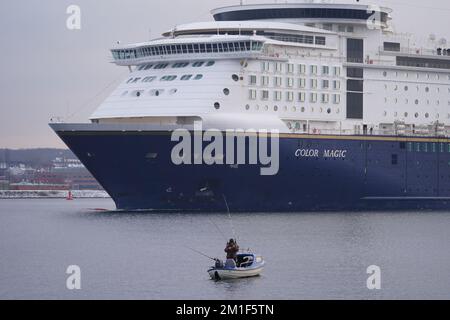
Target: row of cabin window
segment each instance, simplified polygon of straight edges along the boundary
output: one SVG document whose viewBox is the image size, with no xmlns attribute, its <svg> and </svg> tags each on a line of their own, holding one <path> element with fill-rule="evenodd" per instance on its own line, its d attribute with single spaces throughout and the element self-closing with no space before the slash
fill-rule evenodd
<svg viewBox="0 0 450 320">
<path fill-rule="evenodd" d="M 283 98 L 283 91 L 273 91 L 272 93 L 274 101 L 281 101 Z M 284 92 L 285 100 L 288 101 L 294 101 L 295 92 L 291 91 L 286 91 L 288 92 Z M 325 103 L 330 103 L 330 94 L 326 93 L 322 93 L 320 96 L 320 102 Z M 260 90 L 260 100 L 269 100 L 269 94 L 270 94 L 268 90 Z M 297 92 L 297 101 L 302 102 L 306 102 L 306 92 Z M 309 102 L 314 103 L 318 101 L 319 93 L 309 93 Z M 251 89 L 249 91 L 249 100 L 257 100 L 257 90 Z M 340 94 L 332 94 L 332 102 L 335 104 L 339 104 L 341 100 Z"/>
<path fill-rule="evenodd" d="M 407 145 L 407 150 L 410 152 L 414 152 L 412 151 L 419 152 L 437 152 L 439 149 L 439 152 L 443 153 L 444 152 L 449 152 L 450 154 L 450 144 L 440 143 L 428 143 L 424 142 L 422 143 L 418 142 L 414 143 L 412 142 L 408 142 Z"/>
<path fill-rule="evenodd" d="M 158 70 L 159 69 L 164 69 L 166 68 L 171 64 L 167 63 L 160 63 L 158 64 L 147 64 L 141 65 L 136 69 L 139 71 L 148 70 L 153 68 Z M 203 61 L 200 61 L 192 63 L 192 67 L 201 67 L 204 65 L 207 67 L 213 66 L 215 63 L 215 61 L 209 61 L 207 62 Z M 190 63 L 188 62 L 180 62 L 172 64 L 172 68 L 184 68 L 190 65 Z"/>
<path fill-rule="evenodd" d="M 398 91 L 400 90 L 400 86 L 397 84 L 393 85 L 393 91 Z M 430 93 L 430 91 L 431 91 L 429 86 L 426 86 L 424 89 L 424 90 L 426 93 Z M 403 88 L 404 91 L 408 91 L 410 87 L 406 85 Z M 436 87 L 436 92 L 439 93 L 441 92 L 441 88 L 440 87 Z M 420 87 L 418 84 L 416 87 L 417 92 L 418 91 L 420 91 Z M 387 84 L 385 84 L 385 90 L 389 90 L 387 89 L 389 88 Z M 446 89 L 450 95 L 450 87 Z"/>
<path fill-rule="evenodd" d="M 391 73 L 396 77 L 398 77 L 402 74 L 406 77 L 404 78 L 409 78 L 410 74 L 410 72 L 402 72 L 396 71 Z M 428 73 L 415 73 L 415 77 L 418 79 L 419 79 L 421 74 L 427 79 L 431 79 L 432 78 L 430 74 Z M 383 77 L 387 77 L 391 74 L 387 72 L 389 71 L 383 71 Z M 439 74 L 435 74 L 436 81 L 441 79 L 441 75 Z M 447 77 L 448 80 L 450 80 L 450 74 L 448 74 Z"/>
<path fill-rule="evenodd" d="M 274 62 L 272 70 L 276 73 L 282 73 L 284 72 L 288 74 L 292 74 L 296 73 L 301 74 L 307 74 L 307 64 L 299 64 L 287 63 L 287 64 L 279 62 Z M 337 66 L 332 67 L 328 66 L 321 66 L 321 75 L 324 76 L 326 75 L 339 76 L 341 75 L 341 67 Z M 309 65 L 309 75 L 318 75 L 319 65 Z M 270 64 L 272 63 L 265 61 L 261 63 L 263 73 L 271 71 Z"/>
<path fill-rule="evenodd" d="M 126 82 L 127 84 L 132 83 L 136 83 L 140 81 L 142 79 L 142 82 L 144 82 L 148 83 L 154 81 L 156 78 L 156 76 L 148 76 L 150 77 L 140 78 L 142 77 L 131 78 Z M 184 81 L 191 80 L 192 77 L 193 79 L 194 80 L 199 80 L 203 78 L 203 74 L 198 74 L 194 76 L 193 74 L 188 74 L 181 76 L 180 80 Z M 177 79 L 177 75 L 167 75 L 160 78 L 160 81 L 173 81 Z"/>
<path fill-rule="evenodd" d="M 330 81 L 331 83 L 331 88 L 335 90 L 340 90 L 340 80 L 335 80 L 331 81 L 326 79 L 321 79 L 321 89 L 330 89 Z M 273 79 L 273 87 L 283 87 L 283 78 L 275 76 Z M 285 87 L 295 87 L 295 79 L 288 76 L 285 80 Z M 306 88 L 307 79 L 303 78 L 297 78 L 297 88 Z M 269 76 L 261 76 L 260 81 L 260 86 L 269 86 Z M 257 84 L 257 75 L 249 75 L 249 85 L 256 86 Z M 319 81 L 318 79 L 310 79 L 310 89 L 317 89 Z"/>
</svg>

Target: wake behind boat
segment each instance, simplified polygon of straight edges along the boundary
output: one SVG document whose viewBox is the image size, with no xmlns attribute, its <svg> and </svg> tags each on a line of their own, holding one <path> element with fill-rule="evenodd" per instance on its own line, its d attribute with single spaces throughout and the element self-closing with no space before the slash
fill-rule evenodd
<svg viewBox="0 0 450 320">
<path fill-rule="evenodd" d="M 233 259 L 226 259 L 225 265 L 220 259 L 216 259 L 216 264 L 208 270 L 211 279 L 218 280 L 223 280 L 243 278 L 258 276 L 262 273 L 265 263 L 264 258 L 260 255 L 249 253 L 237 253 L 236 263 Z"/>
</svg>

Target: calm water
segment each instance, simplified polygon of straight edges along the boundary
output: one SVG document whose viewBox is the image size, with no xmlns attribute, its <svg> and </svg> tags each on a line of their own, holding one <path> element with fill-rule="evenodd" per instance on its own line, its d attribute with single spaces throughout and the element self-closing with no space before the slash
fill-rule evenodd
<svg viewBox="0 0 450 320">
<path fill-rule="evenodd" d="M 345 299 L 450 298 L 450 213 L 412 212 L 408 213 L 252 214 L 235 214 L 232 221 L 242 247 L 250 247 L 265 256 L 267 265 L 262 277 L 228 282 L 216 282 L 209 280 L 206 270 L 210 264 L 209 260 L 187 249 L 185 244 L 213 256 L 222 256 L 225 240 L 212 221 L 228 235 L 232 235 L 229 219 L 226 214 L 196 214 L 178 215 L 132 214 L 96 212 L 93 208 L 114 209 L 113 203 L 109 200 L 0 200 L 0 298 L 28 298 L 159 299 Z M 82 289 L 77 291 L 66 290 L 66 268 L 70 265 L 79 265 L 82 273 Z M 382 290 L 368 290 L 366 286 L 366 267 L 374 264 L 380 266 L 382 273 Z"/>
</svg>

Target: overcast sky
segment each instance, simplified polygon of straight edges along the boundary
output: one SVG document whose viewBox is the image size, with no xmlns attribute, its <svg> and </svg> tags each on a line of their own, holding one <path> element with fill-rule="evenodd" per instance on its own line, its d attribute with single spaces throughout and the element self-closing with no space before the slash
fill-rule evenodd
<svg viewBox="0 0 450 320">
<path fill-rule="evenodd" d="M 237 4 L 239 0 L 39 0 L 17 0 L 11 1 L 1 0 L 0 5 L 1 63 L 0 86 L 0 148 L 49 147 L 60 147 L 64 146 L 49 128 L 48 123 L 51 117 L 60 117 L 69 122 L 86 122 L 96 107 L 129 72 L 123 67 L 117 67 L 109 62 L 109 49 L 118 39 L 123 43 L 144 41 L 157 36 L 174 25 L 188 22 L 213 20 L 208 11 L 216 7 Z M 391 0 L 381 1 L 373 0 L 380 4 L 394 8 L 393 16 L 397 32 L 409 32 L 425 38 L 431 33 L 450 39 L 450 2 L 446 0 Z M 66 8 L 72 4 L 80 5 L 82 13 L 82 24 L 80 31 L 71 31 L 66 28 Z M 247 3 L 276 2 L 274 1 L 243 1 Z"/>
</svg>

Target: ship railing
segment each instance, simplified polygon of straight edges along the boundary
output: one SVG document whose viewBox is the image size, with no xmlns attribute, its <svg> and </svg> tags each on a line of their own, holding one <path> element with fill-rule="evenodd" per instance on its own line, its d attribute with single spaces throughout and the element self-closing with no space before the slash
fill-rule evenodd
<svg viewBox="0 0 450 320">
<path fill-rule="evenodd" d="M 370 128 L 366 129 L 329 129 L 315 128 L 314 126 L 310 126 L 307 130 L 296 129 L 292 129 L 292 132 L 296 133 L 314 135 L 344 135 L 373 136 L 416 137 L 444 138 L 450 138 L 450 131 L 444 130 L 439 130 L 433 131 L 427 130 L 413 129 L 415 130 L 407 129 L 391 129 L 371 130 Z"/>
<path fill-rule="evenodd" d="M 443 49 L 444 48 L 439 48 L 442 50 L 419 47 L 400 47 L 399 50 L 387 50 L 383 47 L 385 46 L 380 46 L 379 49 L 379 53 L 404 54 L 412 55 L 425 56 L 437 56 L 450 59 L 450 51 L 448 54 L 448 51 Z"/>
</svg>

